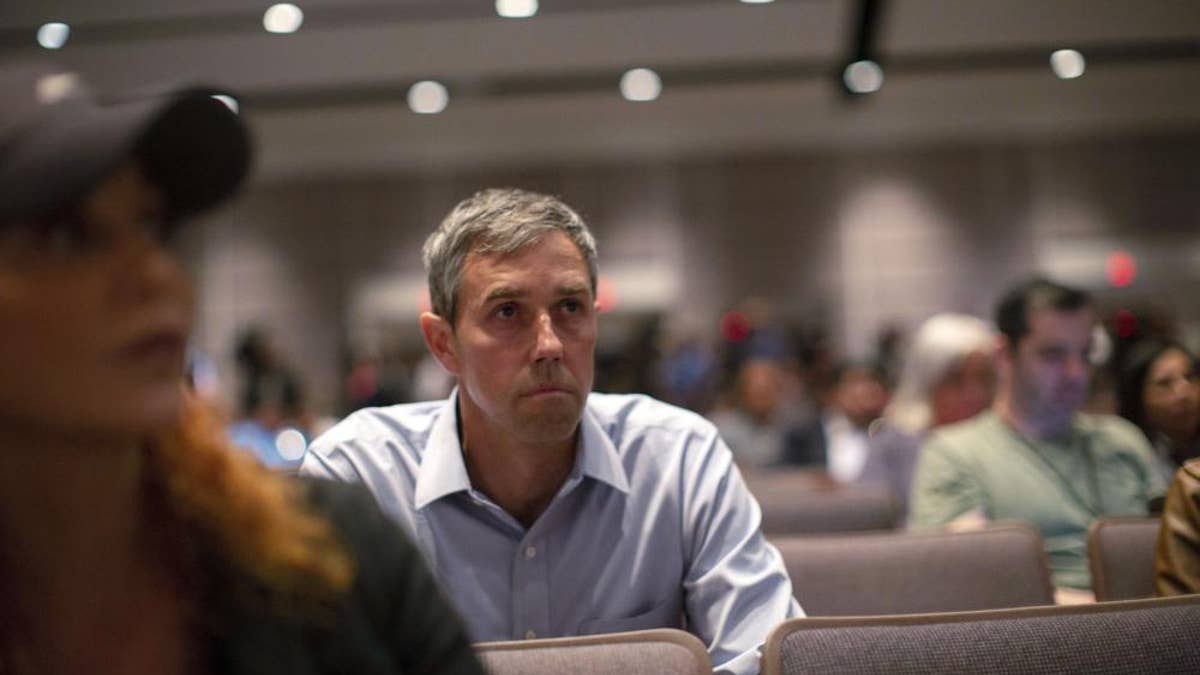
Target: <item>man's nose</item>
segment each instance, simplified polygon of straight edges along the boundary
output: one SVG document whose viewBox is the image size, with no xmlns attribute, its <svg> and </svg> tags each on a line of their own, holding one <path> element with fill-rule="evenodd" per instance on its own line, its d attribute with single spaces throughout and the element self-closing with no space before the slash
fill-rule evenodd
<svg viewBox="0 0 1200 675">
<path fill-rule="evenodd" d="M 1065 371 L 1067 376 L 1073 379 L 1078 379 L 1086 377 L 1090 372 L 1091 367 L 1087 358 L 1079 355 L 1068 356 Z"/>
<path fill-rule="evenodd" d="M 537 319 L 535 323 L 536 336 L 535 355 L 535 360 L 556 360 L 561 358 L 563 351 L 562 342 L 558 335 L 553 321 L 549 314 L 543 312 Z"/>
</svg>

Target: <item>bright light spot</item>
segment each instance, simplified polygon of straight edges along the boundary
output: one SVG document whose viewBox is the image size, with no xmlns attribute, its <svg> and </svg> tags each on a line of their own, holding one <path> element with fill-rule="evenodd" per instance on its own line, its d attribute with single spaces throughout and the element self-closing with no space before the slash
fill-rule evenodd
<svg viewBox="0 0 1200 675">
<path fill-rule="evenodd" d="M 237 100 L 230 96 L 222 94 L 211 95 L 215 99 L 227 106 L 230 110 L 236 114 L 239 113 L 240 107 Z"/>
<path fill-rule="evenodd" d="M 297 461 L 302 458 L 307 448 L 307 442 L 304 436 L 299 430 L 292 428 L 286 428 L 278 433 L 275 439 L 275 446 L 280 456 L 284 459 L 290 461 Z"/>
<path fill-rule="evenodd" d="M 299 29 L 303 22 L 303 12 L 298 6 L 288 3 L 274 4 L 264 12 L 263 25 L 268 32 L 280 34 L 293 33 Z"/>
<path fill-rule="evenodd" d="M 67 24 L 59 22 L 52 22 L 42 25 L 37 32 L 37 41 L 40 46 L 47 49 L 59 49 L 66 43 L 70 33 L 70 29 Z"/>
<path fill-rule="evenodd" d="M 505 18 L 527 18 L 536 15 L 538 8 L 538 0 L 496 0 L 495 4 L 495 8 L 498 15 Z"/>
<path fill-rule="evenodd" d="M 1137 264 L 1135 258 L 1123 251 L 1114 251 L 1108 257 L 1106 265 L 1106 276 L 1111 286 L 1119 288 L 1130 286 L 1137 277 Z"/>
<path fill-rule="evenodd" d="M 605 313 L 612 311 L 616 306 L 618 301 L 616 290 L 610 278 L 606 276 L 601 276 L 598 281 L 598 285 L 596 297 L 596 307 L 598 312 Z"/>
<path fill-rule="evenodd" d="M 745 4 L 767 4 L 772 2 L 775 0 L 739 0 Z"/>
<path fill-rule="evenodd" d="M 645 68 L 636 68 L 628 71 L 622 75 L 620 82 L 620 91 L 625 99 L 639 102 L 652 101 L 658 98 L 661 93 L 662 85 L 659 75 L 652 70 Z"/>
<path fill-rule="evenodd" d="M 1061 79 L 1073 79 L 1082 76 L 1086 69 L 1086 61 L 1081 53 L 1072 49 L 1062 49 L 1052 53 L 1050 57 L 1051 67 L 1055 75 Z"/>
<path fill-rule="evenodd" d="M 436 114 L 441 112 L 447 107 L 449 98 L 447 88 L 439 82 L 427 80 L 415 83 L 409 90 L 407 96 L 407 101 L 410 108 L 414 113 L 423 114 Z"/>
<path fill-rule="evenodd" d="M 41 104 L 49 105 L 70 97 L 77 94 L 82 88 L 82 81 L 76 73 L 66 72 L 43 76 L 38 81 L 36 87 L 36 97 Z"/>
<path fill-rule="evenodd" d="M 880 66 L 872 60 L 862 60 L 849 64 L 845 69 L 843 75 L 843 81 L 850 92 L 857 94 L 866 94 L 876 92 L 882 87 L 884 80 L 884 75 Z"/>
</svg>

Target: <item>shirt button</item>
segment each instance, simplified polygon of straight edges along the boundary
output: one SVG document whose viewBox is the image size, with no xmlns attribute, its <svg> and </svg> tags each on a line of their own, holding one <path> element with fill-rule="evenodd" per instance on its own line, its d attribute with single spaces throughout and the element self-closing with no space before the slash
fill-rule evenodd
<svg viewBox="0 0 1200 675">
<path fill-rule="evenodd" d="M 524 634 L 525 639 L 534 639 L 537 637 L 535 631 L 531 630 L 526 631 L 525 636 Z"/>
<path fill-rule="evenodd" d="M 526 559 L 532 559 L 537 555 L 537 551 L 535 546 L 529 546 L 524 549 L 524 555 Z"/>
</svg>

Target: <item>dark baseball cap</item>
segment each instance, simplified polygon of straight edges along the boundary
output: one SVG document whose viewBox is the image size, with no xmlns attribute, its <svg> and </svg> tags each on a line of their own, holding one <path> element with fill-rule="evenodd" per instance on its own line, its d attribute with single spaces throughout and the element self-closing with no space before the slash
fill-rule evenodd
<svg viewBox="0 0 1200 675">
<path fill-rule="evenodd" d="M 165 193 L 167 218 L 176 222 L 214 206 L 234 193 L 249 171 L 251 149 L 247 130 L 237 114 L 215 97 L 217 90 L 206 87 L 192 87 L 161 93 L 105 98 L 94 96 L 78 75 L 41 64 L 0 65 L 0 224 L 42 216 L 77 204 L 94 185 L 131 158 L 139 161 L 147 177 Z"/>
</svg>

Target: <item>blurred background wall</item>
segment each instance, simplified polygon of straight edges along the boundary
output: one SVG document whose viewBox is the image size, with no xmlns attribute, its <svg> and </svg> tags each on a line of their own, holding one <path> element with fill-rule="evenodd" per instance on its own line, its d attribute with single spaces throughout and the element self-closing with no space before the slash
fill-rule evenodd
<svg viewBox="0 0 1200 675">
<path fill-rule="evenodd" d="M 937 310 L 987 313 L 999 288 L 1020 275 L 1039 270 L 1098 292 L 1108 317 L 1124 307 L 1168 321 L 1192 341 L 1200 340 L 1200 86 L 1200 5 L 1193 0 L 958 0 L 782 0 L 760 5 L 728 0 L 542 0 L 531 18 L 503 18 L 492 0 L 298 1 L 302 18 L 293 32 L 269 33 L 266 3 L 237 0 L 89 3 L 82 0 L 45 0 L 0 5 L 0 60 L 50 59 L 111 91 L 197 81 L 220 83 L 258 133 L 256 176 L 243 196 L 183 239 L 200 285 L 196 346 L 215 360 L 222 388 L 234 398 L 233 340 L 250 325 L 263 326 L 304 377 L 312 407 L 322 415 L 342 412 L 347 372 L 359 354 L 382 354 L 411 366 L 422 351 L 415 318 L 425 300 L 418 250 L 426 234 L 457 201 L 484 186 L 509 185 L 557 193 L 583 213 L 599 237 L 605 305 L 600 366 L 692 336 L 714 339 L 722 316 L 754 297 L 765 299 L 779 322 L 824 338 L 845 356 L 871 355 L 882 332 L 907 330 Z M 652 68 L 662 89 L 647 101 L 626 100 L 617 85 L 631 68 Z M 882 67 L 882 88 L 851 94 L 842 79 L 846 65 L 865 58 Z M 438 114 L 417 114 L 412 86 L 427 79 L 445 86 Z M 1071 79 L 1051 68 L 1051 53 L 1078 49 L 1082 74 Z M 53 21 L 70 27 L 56 49 L 38 44 Z M 609 387 L 638 388 L 618 377 Z"/>
<path fill-rule="evenodd" d="M 193 236 L 190 244 L 200 287 L 199 341 L 215 350 L 232 343 L 239 328 L 255 322 L 269 327 L 283 350 L 309 365 L 315 402 L 333 407 L 347 350 L 422 351 L 415 317 L 425 300 L 419 249 L 427 233 L 461 197 L 488 185 L 516 185 L 560 194 L 590 221 L 600 242 L 601 270 L 613 298 L 604 334 L 614 349 L 634 340 L 638 318 L 660 314 L 670 319 L 668 329 L 714 336 L 720 315 L 748 296 L 764 296 L 783 316 L 802 324 L 829 327 L 832 340 L 852 356 L 871 356 L 877 335 L 887 327 L 910 328 L 937 311 L 964 311 L 988 316 L 997 291 L 1020 275 L 1040 271 L 1096 290 L 1109 305 L 1147 306 L 1176 317 L 1193 335 L 1200 327 L 1200 221 L 1200 171 L 1178 171 L 1200 155 L 1200 136 L 1107 139 L 1086 142 L 925 146 L 884 151 L 819 152 L 667 162 L 647 162 L 283 182 L 258 188 Z M 1108 280 L 1110 257 L 1123 250 L 1138 261 L 1136 284 L 1118 289 Z"/>
</svg>

